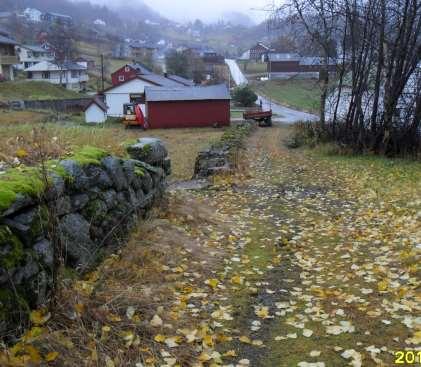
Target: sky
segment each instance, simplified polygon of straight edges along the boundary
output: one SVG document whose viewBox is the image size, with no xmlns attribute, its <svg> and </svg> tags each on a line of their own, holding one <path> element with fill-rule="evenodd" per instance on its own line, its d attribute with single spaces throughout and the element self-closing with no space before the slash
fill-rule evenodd
<svg viewBox="0 0 421 367">
<path fill-rule="evenodd" d="M 143 0 L 145 3 L 165 17 L 177 21 L 184 21 L 200 19 L 206 22 L 218 20 L 221 14 L 226 12 L 237 11 L 244 13 L 257 22 L 264 20 L 266 16 L 265 12 L 257 9 L 263 9 L 267 4 L 273 2 L 270 0 Z M 117 0 L 93 0 L 93 2 L 111 6 L 120 3 L 132 5 L 137 1 Z"/>
</svg>

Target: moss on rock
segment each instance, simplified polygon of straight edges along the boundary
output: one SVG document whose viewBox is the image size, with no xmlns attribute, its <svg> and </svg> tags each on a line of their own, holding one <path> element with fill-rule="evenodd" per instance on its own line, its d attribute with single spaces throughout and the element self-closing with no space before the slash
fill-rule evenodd
<svg viewBox="0 0 421 367">
<path fill-rule="evenodd" d="M 44 182 L 39 168 L 26 167 L 24 168 L 16 168 L 8 170 L 5 175 L 0 176 L 0 212 L 9 208 L 15 201 L 19 193 L 20 194 L 36 198 L 42 194 L 45 188 L 45 182 Z"/>
<path fill-rule="evenodd" d="M 73 160 L 78 163 L 82 166 L 89 165 L 101 165 L 101 159 L 106 158 L 104 157 L 110 156 L 108 152 L 102 149 L 94 147 L 89 146 L 85 146 L 80 150 L 74 153 L 69 159 Z"/>
</svg>

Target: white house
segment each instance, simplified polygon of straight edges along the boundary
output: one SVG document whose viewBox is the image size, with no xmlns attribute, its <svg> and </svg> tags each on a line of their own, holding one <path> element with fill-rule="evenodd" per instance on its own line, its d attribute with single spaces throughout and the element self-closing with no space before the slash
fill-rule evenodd
<svg viewBox="0 0 421 367">
<path fill-rule="evenodd" d="M 145 113 L 144 103 L 145 101 L 145 87 L 156 86 L 180 87 L 180 84 L 172 80 L 156 74 L 149 75 L 141 75 L 122 83 L 109 88 L 104 91 L 106 105 L 108 106 L 108 116 L 117 117 L 122 117 L 124 114 L 123 108 L 125 103 L 137 103 L 141 104 L 142 111 Z"/>
<path fill-rule="evenodd" d="M 95 97 L 87 106 L 84 111 L 85 113 L 85 119 L 86 123 L 93 124 L 100 124 L 105 122 L 107 118 L 107 111 L 108 107 L 107 106 L 99 97 Z"/>
<path fill-rule="evenodd" d="M 96 25 L 101 26 L 106 26 L 106 22 L 101 19 L 97 19 L 93 22 L 95 26 Z"/>
<path fill-rule="evenodd" d="M 86 89 L 86 84 L 89 78 L 86 67 L 80 65 L 76 63 L 68 62 L 61 64 L 56 64 L 51 62 L 43 61 L 32 66 L 26 69 L 28 80 L 49 82 L 49 83 L 62 85 L 65 88 L 77 91 L 81 91 Z"/>
<path fill-rule="evenodd" d="M 14 66 L 19 70 L 23 70 L 28 68 L 38 63 L 43 61 L 47 61 L 51 62 L 54 61 L 54 53 L 52 50 L 46 49 L 40 46 L 36 45 L 21 45 L 16 47 L 16 52 L 21 63 Z"/>
<path fill-rule="evenodd" d="M 40 10 L 33 8 L 26 8 L 23 13 L 27 20 L 36 23 L 41 22 L 42 18 L 42 13 Z"/>
</svg>

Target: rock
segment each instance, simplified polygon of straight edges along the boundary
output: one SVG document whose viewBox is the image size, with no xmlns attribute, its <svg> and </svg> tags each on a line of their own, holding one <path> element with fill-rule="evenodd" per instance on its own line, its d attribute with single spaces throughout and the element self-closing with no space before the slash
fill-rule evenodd
<svg viewBox="0 0 421 367">
<path fill-rule="evenodd" d="M 97 187 L 101 189 L 107 189 L 112 187 L 113 186 L 113 182 L 107 173 L 101 168 L 97 166 L 93 165 L 90 165 L 85 168 L 86 173 L 89 178 L 91 186 L 93 186 Z"/>
<path fill-rule="evenodd" d="M 111 179 L 113 186 L 118 190 L 116 191 L 121 191 L 128 188 L 128 183 L 121 164 L 121 160 L 114 157 L 107 157 L 102 160 L 102 163 Z"/>
<path fill-rule="evenodd" d="M 86 175 L 82 168 L 76 161 L 72 160 L 62 160 L 59 164 L 63 167 L 66 172 L 71 178 L 69 181 L 74 188 L 79 191 L 84 191 L 90 187 L 90 180 Z"/>
<path fill-rule="evenodd" d="M 151 192 L 153 187 L 153 180 L 149 172 L 145 171 L 143 176 L 142 179 L 142 183 L 141 187 L 144 193 L 147 194 Z"/>
<path fill-rule="evenodd" d="M 155 166 L 158 165 L 163 165 L 164 160 L 168 156 L 168 152 L 165 146 L 160 139 L 154 138 L 140 138 L 137 143 L 128 147 L 127 150 L 129 154 L 132 158 Z"/>
<path fill-rule="evenodd" d="M 86 194 L 78 194 L 70 197 L 70 199 L 71 205 L 74 211 L 79 211 L 85 207 L 88 204 L 89 200 L 89 196 Z"/>
<path fill-rule="evenodd" d="M 100 223 L 101 221 L 105 219 L 107 214 L 108 210 L 107 204 L 103 201 L 99 199 L 97 199 L 89 202 L 86 206 L 82 211 L 82 213 L 86 220 L 91 223 L 92 222 L 96 224 Z"/>
<path fill-rule="evenodd" d="M 33 256 L 28 253 L 27 255 L 26 253 L 26 262 L 24 266 L 22 267 L 17 268 L 17 270 L 13 276 L 13 280 L 16 285 L 20 285 L 22 284 L 24 280 L 28 280 L 29 279 L 38 273 L 39 269 L 39 267 Z"/>
<path fill-rule="evenodd" d="M 135 180 L 136 180 L 137 176 L 135 172 L 136 166 L 136 164 L 134 160 L 125 160 L 122 165 L 123 169 L 124 172 L 129 186 L 132 185 Z"/>
<path fill-rule="evenodd" d="M 60 176 L 54 173 L 50 173 L 50 184 L 46 192 L 46 199 L 50 201 L 55 200 L 61 196 L 63 195 L 65 188 L 65 184 L 64 179 Z"/>
<path fill-rule="evenodd" d="M 117 205 L 117 192 L 114 190 L 109 190 L 107 191 L 106 191 L 101 194 L 101 198 L 105 203 L 109 211 Z"/>
<path fill-rule="evenodd" d="M 45 239 L 44 239 L 39 242 L 36 243 L 33 248 L 39 259 L 41 259 L 47 266 L 51 267 L 53 266 L 54 258 L 54 253 L 53 246 L 51 242 Z"/>
<path fill-rule="evenodd" d="M 35 203 L 34 199 L 31 198 L 27 196 L 21 195 L 23 194 L 18 194 L 15 201 L 14 202 L 7 210 L 2 213 L 2 216 L 6 216 L 4 217 L 10 216 L 22 210 L 23 209 L 34 205 Z"/>
<path fill-rule="evenodd" d="M 72 204 L 69 196 L 61 196 L 56 200 L 55 205 L 55 212 L 57 216 L 62 216 L 68 214 L 70 214 L 73 210 Z"/>
<path fill-rule="evenodd" d="M 90 237 L 90 224 L 79 214 L 69 214 L 61 219 L 59 226 L 59 231 L 60 237 L 70 264 L 71 265 L 76 268 L 77 267 L 84 270 L 91 264 L 94 258 L 95 249 L 95 245 Z"/>
<path fill-rule="evenodd" d="M 33 208 L 13 217 L 5 218 L 4 223 L 8 225 L 21 239 L 27 246 L 31 245 L 32 241 L 44 236 L 45 231 L 46 232 L 48 224 L 48 210 L 44 207 L 35 207 Z"/>
</svg>

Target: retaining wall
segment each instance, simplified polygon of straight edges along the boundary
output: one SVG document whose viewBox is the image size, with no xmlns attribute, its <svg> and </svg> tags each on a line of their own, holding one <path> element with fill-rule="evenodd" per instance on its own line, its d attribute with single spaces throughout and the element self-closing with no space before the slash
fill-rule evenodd
<svg viewBox="0 0 421 367">
<path fill-rule="evenodd" d="M 25 318 L 30 310 L 46 303 L 50 295 L 53 278 L 53 267 L 57 265 L 56 261 L 59 255 L 68 267 L 83 272 L 94 264 L 107 247 L 120 245 L 128 235 L 131 229 L 146 213 L 163 194 L 166 186 L 166 177 L 170 172 L 170 163 L 165 147 L 158 140 L 142 140 L 137 144 L 130 146 L 129 150 L 131 158 L 118 158 L 98 149 L 87 147 L 69 159 L 48 163 L 48 169 L 28 168 L 22 171 L 12 170 L 0 176 L 0 336 L 19 333 L 18 327 L 23 327 Z"/>
</svg>

